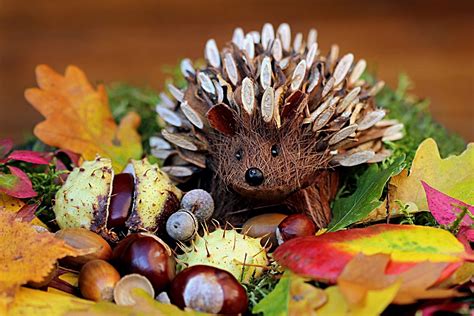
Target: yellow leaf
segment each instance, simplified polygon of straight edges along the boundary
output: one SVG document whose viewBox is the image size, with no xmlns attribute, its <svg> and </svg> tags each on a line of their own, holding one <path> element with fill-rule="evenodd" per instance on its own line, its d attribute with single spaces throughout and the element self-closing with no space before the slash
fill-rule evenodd
<svg viewBox="0 0 474 316">
<path fill-rule="evenodd" d="M 22 200 L 9 196 L 3 193 L 0 193 L 0 212 L 5 211 L 7 212 L 18 213 L 22 208 L 25 204 Z M 31 222 L 29 222 L 33 225 L 43 227 L 47 229 L 49 228 L 40 220 L 35 216 Z"/>
<path fill-rule="evenodd" d="M 304 278 L 293 276 L 289 291 L 290 293 L 290 298 L 288 308 L 288 315 L 290 316 L 309 315 L 316 315 L 316 309 L 323 305 L 327 300 L 327 295 L 323 290 L 305 282 Z"/>
<path fill-rule="evenodd" d="M 474 143 L 468 144 L 467 149 L 458 156 L 451 156 L 445 159 L 441 159 L 437 145 L 433 139 L 429 138 L 421 143 L 416 152 L 409 175 L 406 170 L 391 179 L 389 186 L 389 198 L 391 210 L 399 210 L 399 206 L 397 200 L 410 205 L 410 211 L 424 211 L 428 210 L 427 202 L 424 190 L 421 183 L 421 180 L 440 191 L 452 197 L 469 204 L 474 204 L 474 196 L 473 192 L 474 182 L 474 149 Z"/>
<path fill-rule="evenodd" d="M 25 98 L 47 119 L 35 126 L 34 132 L 36 136 L 46 144 L 65 149 L 81 154 L 85 160 L 92 160 L 98 155 L 112 159 L 114 170 L 119 173 L 127 163 L 130 158 L 137 159 L 141 158 L 142 150 L 140 136 L 136 130 L 140 123 L 140 118 L 136 113 L 131 112 L 123 118 L 118 127 L 115 122 L 109 107 L 107 94 L 103 85 L 98 85 L 97 90 L 89 83 L 84 73 L 78 68 L 74 66 L 67 67 L 64 77 L 45 65 L 39 65 L 36 69 L 37 80 L 39 88 L 33 88 L 25 90 Z"/>
<path fill-rule="evenodd" d="M 10 196 L 5 194 L 6 193 L 0 193 L 0 212 L 3 211 L 7 211 L 15 213 L 19 211 L 25 203 L 19 199 Z"/>
<path fill-rule="evenodd" d="M 155 300 L 151 296 L 141 289 L 136 289 L 131 293 L 136 304 L 132 306 L 121 306 L 107 302 L 99 302 L 91 306 L 87 310 L 77 311 L 72 311 L 65 314 L 67 316 L 107 316 L 111 315 L 118 316 L 147 316 L 151 315 L 156 316 L 160 316 L 171 315 L 175 316 L 210 315 L 197 312 L 191 310 L 187 311 L 183 311 L 174 305 L 161 303 Z"/>
<path fill-rule="evenodd" d="M 49 273 L 58 259 L 67 256 L 74 256 L 78 254 L 77 250 L 65 244 L 65 242 L 55 237 L 52 233 L 46 232 L 38 233 L 30 224 L 19 221 L 13 213 L 0 211 L 0 306 L 4 307 L 13 301 L 16 293 L 21 285 L 27 283 L 28 281 L 39 282 Z"/>
<path fill-rule="evenodd" d="M 94 302 L 67 295 L 65 295 L 25 288 L 22 287 L 18 292 L 15 300 L 12 305 L 8 310 L 8 313 L 1 315 L 14 316 L 45 315 L 50 316 L 62 316 L 64 313 L 74 311 L 84 311 L 94 305 Z"/>
<path fill-rule="evenodd" d="M 401 282 L 398 281 L 383 289 L 377 290 L 372 290 L 368 291 L 364 303 L 359 305 L 350 306 L 350 311 L 352 316 L 359 316 L 380 315 L 391 302 L 392 302 L 400 287 Z"/>
<path fill-rule="evenodd" d="M 340 290 L 339 286 L 334 286 L 326 288 L 325 291 L 328 297 L 328 302 L 316 311 L 318 316 L 348 315 L 355 316 L 365 316 L 380 315 L 393 300 L 400 286 L 400 282 L 396 282 L 385 288 L 377 290 L 371 290 L 367 291 L 365 299 L 360 304 L 349 304 Z"/>
</svg>

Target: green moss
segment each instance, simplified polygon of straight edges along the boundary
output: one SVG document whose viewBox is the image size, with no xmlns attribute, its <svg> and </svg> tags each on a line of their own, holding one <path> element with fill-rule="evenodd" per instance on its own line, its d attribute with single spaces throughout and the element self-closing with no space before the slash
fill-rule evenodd
<svg viewBox="0 0 474 316">
<path fill-rule="evenodd" d="M 145 153 L 149 154 L 150 150 L 149 141 L 150 137 L 156 134 L 161 128 L 158 122 L 155 107 L 159 100 L 158 92 L 148 88 L 135 87 L 125 83 L 113 83 L 107 86 L 107 92 L 109 97 L 109 101 L 112 113 L 116 121 L 120 121 L 129 111 L 136 111 L 141 118 L 141 123 L 138 129 L 138 131 L 142 137 L 142 143 Z"/>
</svg>

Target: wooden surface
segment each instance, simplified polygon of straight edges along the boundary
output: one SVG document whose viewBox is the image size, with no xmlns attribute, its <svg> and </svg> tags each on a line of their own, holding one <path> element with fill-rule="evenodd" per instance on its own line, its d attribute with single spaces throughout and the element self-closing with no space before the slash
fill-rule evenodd
<svg viewBox="0 0 474 316">
<path fill-rule="evenodd" d="M 260 28 L 268 20 L 276 25 L 284 21 L 289 22 L 293 31 L 307 32 L 310 27 L 317 27 L 319 34 L 319 46 L 325 52 L 332 43 L 339 43 L 342 53 L 350 51 L 358 58 L 365 58 L 376 72 L 391 85 L 395 85 L 400 71 L 406 72 L 416 84 L 415 93 L 432 100 L 432 113 L 438 120 L 470 141 L 474 141 L 474 93 L 474 1 L 303 1 L 297 0 L 275 1 L 216 1 L 96 0 L 70 1 L 32 1 L 0 0 L 0 137 L 12 136 L 19 141 L 42 118 L 25 101 L 23 95 L 24 88 L 35 86 L 34 66 L 44 62 L 63 72 L 66 65 L 75 64 L 82 68 L 93 82 L 128 81 L 135 84 L 149 85 L 157 89 L 162 88 L 166 76 L 162 69 L 167 65 L 174 65 L 183 57 L 202 58 L 204 43 L 211 36 L 221 45 L 229 39 L 235 26 L 241 26 L 247 31 Z"/>
</svg>

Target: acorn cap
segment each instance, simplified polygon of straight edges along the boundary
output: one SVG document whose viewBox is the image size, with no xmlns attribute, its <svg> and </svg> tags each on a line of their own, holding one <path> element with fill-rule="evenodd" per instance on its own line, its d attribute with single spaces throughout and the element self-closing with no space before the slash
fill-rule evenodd
<svg viewBox="0 0 474 316">
<path fill-rule="evenodd" d="M 145 277 L 139 274 L 130 274 L 121 278 L 116 284 L 113 292 L 114 300 L 117 305 L 134 305 L 136 302 L 133 297 L 133 289 L 142 289 L 149 294 L 154 298 L 155 294 L 153 287 L 149 280 Z"/>
</svg>

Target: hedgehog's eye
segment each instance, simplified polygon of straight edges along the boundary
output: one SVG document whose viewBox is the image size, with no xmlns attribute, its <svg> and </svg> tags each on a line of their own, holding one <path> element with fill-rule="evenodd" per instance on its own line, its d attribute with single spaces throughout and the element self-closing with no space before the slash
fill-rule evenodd
<svg viewBox="0 0 474 316">
<path fill-rule="evenodd" d="M 271 155 L 274 157 L 278 156 L 280 152 L 279 146 L 275 144 L 273 146 L 272 144 L 271 151 Z"/>
<path fill-rule="evenodd" d="M 242 149 L 238 149 L 235 154 L 235 158 L 239 161 L 242 159 L 243 155 L 243 151 Z"/>
</svg>

